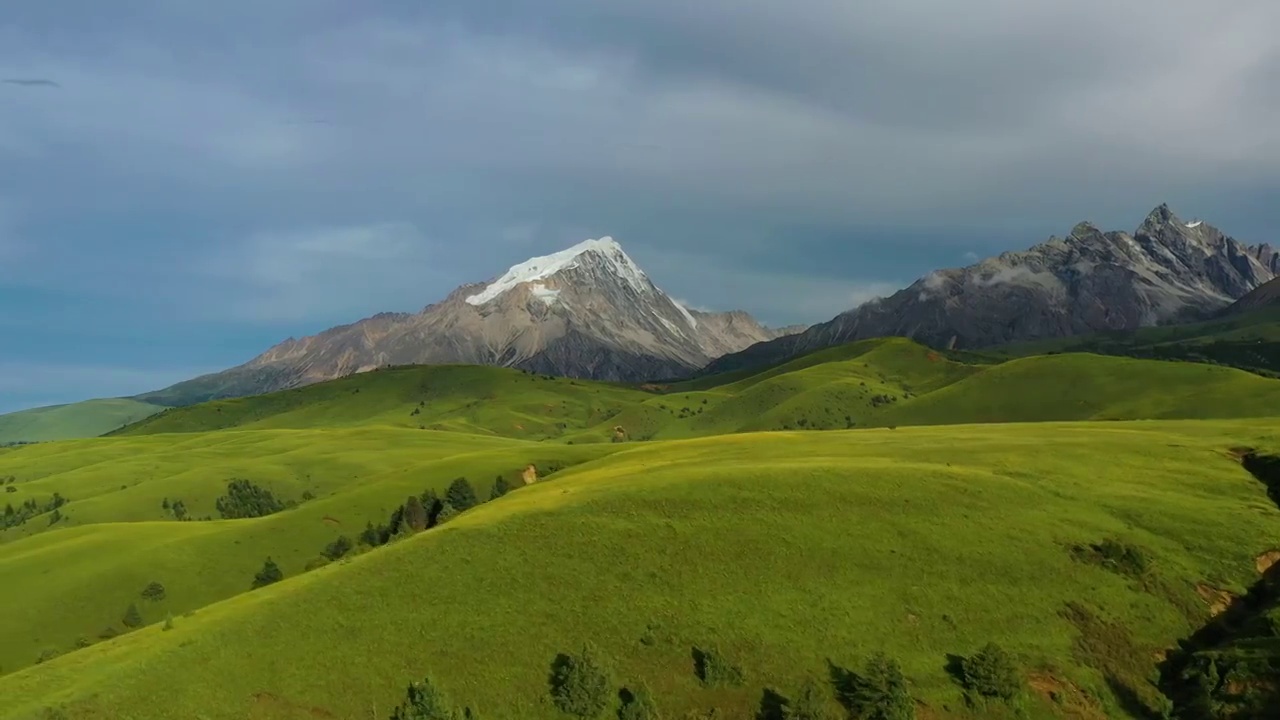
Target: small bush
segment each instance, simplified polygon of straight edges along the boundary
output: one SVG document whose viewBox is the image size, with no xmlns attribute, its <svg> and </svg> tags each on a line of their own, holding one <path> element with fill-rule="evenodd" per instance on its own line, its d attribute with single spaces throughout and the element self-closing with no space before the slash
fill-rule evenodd
<svg viewBox="0 0 1280 720">
<path fill-rule="evenodd" d="M 158 602 L 165 599 L 166 593 L 164 586 L 160 582 L 153 581 L 146 586 L 141 593 L 141 597 L 146 600 L 153 602 Z"/>
<path fill-rule="evenodd" d="M 961 661 L 960 665 L 962 681 L 966 689 L 975 694 L 984 698 L 994 698 L 1006 701 L 1012 701 L 1022 693 L 1023 682 L 1017 665 L 1011 656 L 993 641 L 976 654 Z"/>
<path fill-rule="evenodd" d="M 110 640 L 120 635 L 119 631 L 114 628 L 109 626 L 99 633 L 98 637 L 102 640 Z"/>
<path fill-rule="evenodd" d="M 174 629 L 174 625 L 173 618 L 172 614 L 168 614 L 164 623 L 162 627 L 162 631 L 170 631 Z"/>
<path fill-rule="evenodd" d="M 857 717 L 879 720 L 912 720 L 915 716 L 915 706 L 898 662 L 884 653 L 876 653 L 867 659 L 861 674 L 848 673 L 840 682 L 839 693 L 841 702 Z"/>
<path fill-rule="evenodd" d="M 349 553 L 354 548 L 355 544 L 349 537 L 342 535 L 326 546 L 322 553 L 324 557 L 331 561 L 336 561 Z"/>
<path fill-rule="evenodd" d="M 618 715 L 620 720 L 660 720 L 661 716 L 652 697 L 651 691 L 643 683 L 634 691 L 623 690 L 623 704 Z"/>
<path fill-rule="evenodd" d="M 784 720 L 833 720 L 834 717 L 829 706 L 827 694 L 822 686 L 816 681 L 811 678 L 805 681 L 794 700 L 789 701 L 784 707 Z"/>
<path fill-rule="evenodd" d="M 253 582 L 250 588 L 255 589 L 269 585 L 283 580 L 284 576 L 281 570 L 272 558 L 268 557 L 265 562 L 263 568 L 256 574 Z"/>
<path fill-rule="evenodd" d="M 509 483 L 504 476 L 499 475 L 495 480 L 490 495 L 490 500 L 495 500 L 503 496 L 509 492 L 511 488 Z"/>
<path fill-rule="evenodd" d="M 1142 578 L 1150 569 L 1152 564 L 1149 554 L 1141 547 L 1115 539 L 1109 538 L 1099 543 L 1086 546 L 1075 546 L 1072 550 L 1073 556 L 1080 561 L 1098 565 L 1112 572 L 1133 578 Z"/>
<path fill-rule="evenodd" d="M 459 513 L 451 503 L 445 502 L 442 506 L 436 518 L 436 524 L 440 525 L 445 523 L 457 516 Z"/>
<path fill-rule="evenodd" d="M 410 684 L 407 690 L 405 701 L 392 712 L 391 720 L 457 720 L 461 717 L 472 717 L 469 711 L 465 716 L 451 706 L 445 694 L 428 677 L 420 682 Z"/>
<path fill-rule="evenodd" d="M 565 713 L 583 718 L 598 718 L 610 704 L 612 696 L 608 674 L 591 646 L 587 644 L 578 655 L 559 654 L 552 664 L 550 680 L 551 696 L 556 707 Z"/>
<path fill-rule="evenodd" d="M 737 687 L 743 685 L 744 677 L 740 667 L 731 663 L 721 655 L 717 649 L 704 649 L 694 647 L 693 654 L 696 674 L 703 684 L 709 687 Z"/>
</svg>

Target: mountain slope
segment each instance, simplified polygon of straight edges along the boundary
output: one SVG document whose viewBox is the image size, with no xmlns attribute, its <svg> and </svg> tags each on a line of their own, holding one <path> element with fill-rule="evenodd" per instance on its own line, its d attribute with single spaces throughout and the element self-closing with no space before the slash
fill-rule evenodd
<svg viewBox="0 0 1280 720">
<path fill-rule="evenodd" d="M 687 374 L 714 358 L 778 336 L 778 332 L 763 327 L 744 313 L 693 313 L 660 290 L 613 239 L 607 238 L 586 241 L 563 251 L 517 264 L 493 282 L 463 285 L 442 301 L 416 314 L 386 313 L 299 340 L 289 339 L 242 366 L 139 397 L 144 400 L 179 405 L 295 387 L 388 365 L 460 363 L 514 367 L 552 375 L 615 381 L 636 381 Z"/>
<path fill-rule="evenodd" d="M 71 404 L 37 408 L 0 415 L 0 445 L 21 442 L 39 442 L 98 436 L 162 411 L 163 407 L 130 399 L 103 399 Z"/>
<path fill-rule="evenodd" d="M 870 337 L 906 336 L 939 348 L 978 348 L 1014 342 L 1076 335 L 1103 330 L 1123 330 L 1206 317 L 1280 274 L 1280 252 L 1268 245 L 1247 246 L 1202 222 L 1182 223 L 1165 204 L 1152 211 L 1135 233 L 1103 232 L 1089 223 L 1079 223 L 1066 238 L 1053 238 L 1024 252 L 1010 252 L 964 268 L 936 271 L 889 297 L 873 301 L 801 333 L 758 345 L 713 361 L 703 372 L 716 373 L 776 363 L 819 348 Z"/>
<path fill-rule="evenodd" d="M 1227 315 L 1243 313 L 1264 308 L 1280 307 L 1280 275 L 1270 281 L 1257 287 L 1228 307 L 1223 313 Z"/>
</svg>

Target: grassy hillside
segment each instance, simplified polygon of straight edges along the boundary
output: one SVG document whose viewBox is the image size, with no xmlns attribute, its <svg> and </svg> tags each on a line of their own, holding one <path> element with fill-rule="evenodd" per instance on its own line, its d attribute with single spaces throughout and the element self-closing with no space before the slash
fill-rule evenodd
<svg viewBox="0 0 1280 720">
<path fill-rule="evenodd" d="M 0 445 L 18 442 L 39 442 L 68 439 L 95 437 L 150 416 L 165 409 L 160 406 L 129 399 L 100 399 L 65 405 L 39 408 L 0 415 Z"/>
<path fill-rule="evenodd" d="M 1151 359 L 1175 360 L 1226 365 L 1274 377 L 1280 374 L 1280 306 L 1227 315 L 1208 322 L 1147 328 L 1131 332 L 1114 332 L 1012 345 L 987 351 L 988 355 L 1005 358 L 1057 353 L 1083 352 Z"/>
<path fill-rule="evenodd" d="M 67 718 L 362 718 L 386 716 L 408 682 L 429 674 L 457 700 L 492 718 L 555 718 L 545 683 L 552 658 L 589 640 L 598 646 L 616 685 L 648 684 L 669 718 L 717 706 L 726 718 L 752 715 L 766 686 L 791 695 L 806 676 L 826 677 L 829 662 L 851 668 L 881 649 L 900 660 L 925 717 L 1004 717 L 1002 705 L 970 711 L 946 668 L 949 654 L 966 656 L 993 639 L 1012 652 L 1030 685 L 1029 717 L 1136 717 L 1136 704 L 1158 702 L 1151 685 L 1157 653 L 1193 631 L 1208 615 L 1207 592 L 1240 592 L 1256 579 L 1255 558 L 1276 546 L 1280 512 L 1226 449 L 1239 446 L 1280 448 L 1280 422 L 1228 421 L 975 426 L 742 435 L 597 448 L 590 460 L 411 538 L 300 576 L 295 574 L 305 548 L 322 539 L 319 515 L 377 506 L 441 473 L 388 470 L 332 487 L 324 509 L 306 504 L 271 518 L 217 523 L 140 523 L 57 530 L 0 546 L 0 576 L 5 608 L 18 608 L 3 637 L 56 626 L 31 607 L 52 604 L 68 623 L 95 611 L 94 628 L 151 578 L 163 581 L 177 603 L 203 602 L 206 584 L 243 582 L 268 550 L 286 557 L 286 581 L 182 615 L 165 632 L 150 606 L 145 629 L 0 677 L 0 718 L 28 718 L 59 705 Z M 1134 578 L 1082 559 L 1078 549 L 1108 539 L 1133 544 L 1151 560 L 1147 574 Z M 690 653 L 693 646 L 718 648 L 746 677 L 741 687 L 703 688 L 695 678 Z M 118 579 L 116 594 L 65 600 L 98 574 Z M 532 444 L 478 439 L 512 446 L 473 454 L 477 461 Z M 163 439 L 124 438 L 84 444 L 109 447 Z M 226 442 L 243 442 L 254 433 L 230 433 Z M 0 459 L 16 463 L 27 449 Z"/>
<path fill-rule="evenodd" d="M 595 424 L 623 409 L 628 404 L 646 399 L 650 394 L 610 384 L 543 376 L 516 370 L 476 366 L 419 366 L 380 370 L 320 384 L 260 396 L 218 401 L 168 411 L 120 431 L 121 436 L 228 429 L 326 428 L 371 425 L 466 432 L 541 440 L 561 434 L 567 429 Z"/>
</svg>

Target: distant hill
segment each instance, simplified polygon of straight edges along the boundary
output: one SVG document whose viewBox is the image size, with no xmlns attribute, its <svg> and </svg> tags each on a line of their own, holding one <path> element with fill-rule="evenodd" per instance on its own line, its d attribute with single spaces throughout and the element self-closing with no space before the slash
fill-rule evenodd
<svg viewBox="0 0 1280 720">
<path fill-rule="evenodd" d="M 80 438 L 95 437 L 150 416 L 163 410 L 161 406 L 130 399 L 100 399 L 71 404 L 45 407 L 0 415 L 0 445 L 19 442 L 39 442 Z"/>
<path fill-rule="evenodd" d="M 1280 276 L 1256 288 L 1227 308 L 1223 314 L 1238 314 L 1269 307 L 1280 307 Z"/>
</svg>

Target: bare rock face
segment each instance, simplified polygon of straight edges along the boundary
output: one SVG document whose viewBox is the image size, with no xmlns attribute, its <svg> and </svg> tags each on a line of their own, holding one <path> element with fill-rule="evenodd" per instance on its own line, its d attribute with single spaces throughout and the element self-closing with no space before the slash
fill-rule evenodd
<svg viewBox="0 0 1280 720">
<path fill-rule="evenodd" d="M 615 381 L 636 381 L 687 375 L 719 356 L 780 336 L 743 312 L 711 313 L 689 311 L 660 290 L 612 238 L 601 238 L 519 264 L 492 282 L 463 285 L 443 300 L 415 314 L 385 313 L 301 339 L 289 339 L 240 367 L 189 381 L 144 397 L 170 404 L 186 404 L 215 398 L 250 395 L 309 384 L 389 365 L 462 363 L 514 367 L 545 374 Z"/>
<path fill-rule="evenodd" d="M 1152 211 L 1135 233 L 1105 232 L 1088 223 L 1079 223 L 1066 238 L 1055 237 L 1026 251 L 1005 253 L 964 268 L 935 271 L 890 297 L 868 303 L 802 332 L 723 356 L 703 370 L 712 373 L 776 363 L 816 349 L 870 337 L 906 336 L 936 347 L 973 348 L 1108 330 L 1122 330 L 1206 317 L 1280 274 L 1280 253 L 1268 245 L 1247 246 L 1202 221 L 1183 222 L 1164 204 Z"/>
</svg>

